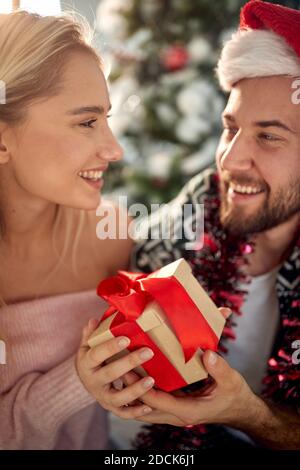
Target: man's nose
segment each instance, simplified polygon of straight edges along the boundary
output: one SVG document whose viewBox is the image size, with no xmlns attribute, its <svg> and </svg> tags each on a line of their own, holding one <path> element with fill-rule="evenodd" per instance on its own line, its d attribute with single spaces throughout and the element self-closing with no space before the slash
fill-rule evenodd
<svg viewBox="0 0 300 470">
<path fill-rule="evenodd" d="M 229 172 L 240 171 L 246 171 L 251 169 L 253 165 L 252 152 L 250 138 L 243 135 L 240 130 L 234 137 L 228 145 L 222 155 L 220 159 L 220 165 L 222 169 Z"/>
<path fill-rule="evenodd" d="M 111 130 L 107 125 L 105 132 L 101 132 L 100 141 L 99 145 L 98 154 L 100 158 L 109 162 L 122 160 L 124 152 L 122 148 L 116 139 Z"/>
</svg>

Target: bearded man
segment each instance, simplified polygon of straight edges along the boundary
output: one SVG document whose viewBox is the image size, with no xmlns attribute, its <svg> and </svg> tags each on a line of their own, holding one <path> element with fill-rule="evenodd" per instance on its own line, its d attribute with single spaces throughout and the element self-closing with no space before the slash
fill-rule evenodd
<svg viewBox="0 0 300 470">
<path fill-rule="evenodd" d="M 135 253 L 135 266 L 142 271 L 150 272 L 180 257 L 187 259 L 195 275 L 219 307 L 227 306 L 234 312 L 228 319 L 220 344 L 219 355 L 207 350 L 203 355 L 203 362 L 213 382 L 199 391 L 180 397 L 153 390 L 143 396 L 143 401 L 154 411 L 139 420 L 154 424 L 138 436 L 137 447 L 147 449 L 193 449 L 245 445 L 281 449 L 300 449 L 300 353 L 300 152 L 300 105 L 297 97 L 300 73 L 300 11 L 257 0 L 252 0 L 241 9 L 240 28 L 224 46 L 217 68 L 217 73 L 221 87 L 230 94 L 222 119 L 224 128 L 216 154 L 216 168 L 209 169 L 192 179 L 173 203 L 180 204 L 204 204 L 205 221 L 204 246 L 194 251 L 186 249 L 186 240 L 148 240 L 138 244 Z M 149 222 L 149 234 L 155 232 L 153 223 Z M 127 381 L 135 380 L 133 374 L 128 374 Z"/>
</svg>

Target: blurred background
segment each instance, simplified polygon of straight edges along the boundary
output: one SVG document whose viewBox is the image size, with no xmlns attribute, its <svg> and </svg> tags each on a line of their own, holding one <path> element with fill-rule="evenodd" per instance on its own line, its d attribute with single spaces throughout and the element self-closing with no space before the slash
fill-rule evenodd
<svg viewBox="0 0 300 470">
<path fill-rule="evenodd" d="M 74 10 L 86 17 L 95 31 L 95 45 L 103 59 L 113 106 L 110 121 L 111 127 L 124 149 L 125 155 L 123 162 L 112 166 L 105 183 L 105 192 L 128 195 L 130 202 L 158 203 L 168 201 L 176 195 L 185 182 L 212 162 L 220 133 L 220 115 L 225 103 L 225 98 L 219 89 L 214 74 L 214 69 L 223 43 L 237 26 L 241 6 L 245 4 L 243 0 L 59 0 L 0 0 L 0 11 L 5 12 L 17 7 L 44 14 L 57 14 L 66 10 Z M 273 2 L 300 9 L 300 0 L 278 0 Z"/>
</svg>

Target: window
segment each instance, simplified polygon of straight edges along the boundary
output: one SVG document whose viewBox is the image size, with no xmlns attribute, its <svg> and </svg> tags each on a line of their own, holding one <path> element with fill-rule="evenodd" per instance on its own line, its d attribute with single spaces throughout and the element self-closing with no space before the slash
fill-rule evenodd
<svg viewBox="0 0 300 470">
<path fill-rule="evenodd" d="M 61 13 L 61 4 L 60 0 L 43 0 L 43 3 L 39 0 L 21 0 L 17 1 L 13 0 L 1 0 L 0 7 L 0 13 L 8 13 L 19 6 L 20 8 L 30 12 L 34 12 L 43 15 L 57 15 Z"/>
</svg>

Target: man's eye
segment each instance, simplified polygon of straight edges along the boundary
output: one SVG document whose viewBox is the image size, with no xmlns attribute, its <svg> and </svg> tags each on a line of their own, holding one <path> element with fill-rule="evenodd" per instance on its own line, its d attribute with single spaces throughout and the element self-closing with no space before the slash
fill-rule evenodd
<svg viewBox="0 0 300 470">
<path fill-rule="evenodd" d="M 97 119 L 94 119 L 90 120 L 80 124 L 80 126 L 82 126 L 88 128 L 93 128 L 92 124 L 97 121 Z"/>
<path fill-rule="evenodd" d="M 260 135 L 259 133 L 259 138 L 266 141 L 271 142 L 279 141 L 280 139 L 270 134 L 265 133 L 261 133 Z"/>
<path fill-rule="evenodd" d="M 238 129 L 237 128 L 229 127 L 224 127 L 224 131 L 227 132 L 225 133 L 231 136 L 234 136 L 238 131 Z"/>
</svg>

